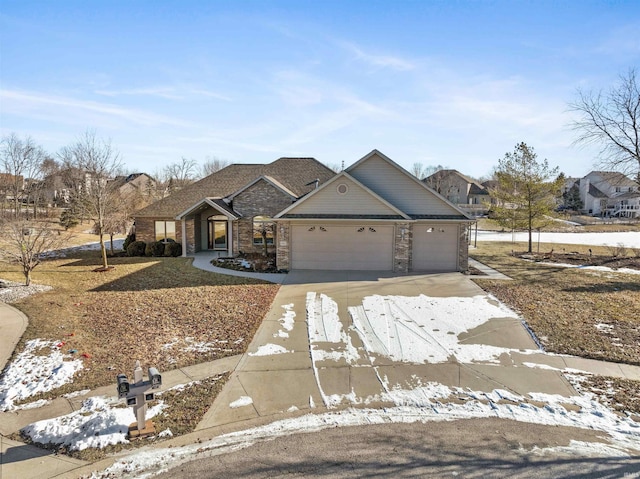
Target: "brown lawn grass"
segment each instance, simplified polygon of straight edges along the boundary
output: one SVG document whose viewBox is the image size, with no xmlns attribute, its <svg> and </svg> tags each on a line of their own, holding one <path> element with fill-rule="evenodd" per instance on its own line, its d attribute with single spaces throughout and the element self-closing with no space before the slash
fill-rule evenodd
<svg viewBox="0 0 640 479">
<path fill-rule="evenodd" d="M 481 287 L 520 313 L 548 352 L 570 354 L 595 359 L 640 365 L 640 275 L 585 270 L 540 264 L 512 256 L 512 251 L 526 251 L 526 244 L 480 242 L 477 249 L 470 250 L 471 256 L 511 277 L 513 281 L 484 280 L 479 277 L 475 280 Z M 575 251 L 587 255 L 589 246 L 540 244 L 540 251 Z M 608 254 L 608 248 L 591 247 L 594 254 Z"/>
<path fill-rule="evenodd" d="M 140 258 L 112 257 L 109 263 L 116 267 L 108 272 L 97 273 L 92 271 L 100 264 L 99 252 L 78 252 L 76 257 L 46 261 L 33 272 L 33 282 L 53 286 L 52 290 L 23 299 L 13 305 L 29 316 L 29 325 L 16 350 L 20 352 L 27 340 L 38 338 L 64 342 L 63 351 L 77 350 L 77 356 L 83 359 L 85 367 L 75 376 L 74 382 L 40 397 L 53 397 L 76 390 L 89 389 L 115 382 L 115 375 L 120 372 L 130 373 L 137 358 L 144 365 L 155 365 L 162 371 L 208 361 L 244 352 L 273 300 L 279 286 L 261 281 L 215 274 L 192 268 L 190 260 L 182 258 Z M 21 276 L 16 266 L 0 263 L 0 278 L 21 281 Z M 189 347 L 207 342 L 207 351 L 197 351 Z"/>
</svg>

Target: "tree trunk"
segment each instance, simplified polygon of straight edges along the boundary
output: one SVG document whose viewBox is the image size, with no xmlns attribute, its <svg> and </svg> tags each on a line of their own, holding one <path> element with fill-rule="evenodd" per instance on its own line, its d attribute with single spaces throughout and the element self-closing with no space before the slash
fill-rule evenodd
<svg viewBox="0 0 640 479">
<path fill-rule="evenodd" d="M 27 268 L 24 272 L 25 278 L 25 286 L 30 286 L 31 278 L 31 270 Z"/>
<path fill-rule="evenodd" d="M 115 254 L 114 251 L 113 240 L 114 234 L 112 233 L 110 233 L 110 251 L 112 256 L 116 255 Z"/>
<path fill-rule="evenodd" d="M 102 264 L 104 269 L 108 269 L 108 262 L 107 257 L 106 246 L 104 242 L 104 236 L 102 232 L 99 235 L 100 240 L 100 244 L 102 259 Z"/>
</svg>

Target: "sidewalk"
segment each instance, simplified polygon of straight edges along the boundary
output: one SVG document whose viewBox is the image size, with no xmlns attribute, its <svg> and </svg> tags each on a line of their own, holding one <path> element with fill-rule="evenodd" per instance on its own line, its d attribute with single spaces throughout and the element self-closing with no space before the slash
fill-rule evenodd
<svg viewBox="0 0 640 479">
<path fill-rule="evenodd" d="M 11 356 L 18 342 L 22 336 L 28 324 L 28 319 L 22 312 L 11 306 L 0 301 L 0 371 L 4 368 Z"/>
</svg>

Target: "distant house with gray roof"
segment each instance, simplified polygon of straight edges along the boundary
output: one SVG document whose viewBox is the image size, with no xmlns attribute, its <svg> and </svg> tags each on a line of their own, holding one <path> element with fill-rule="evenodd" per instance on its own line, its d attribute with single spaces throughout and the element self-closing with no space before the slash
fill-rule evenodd
<svg viewBox="0 0 640 479">
<path fill-rule="evenodd" d="M 442 169 L 429 176 L 423 180 L 427 185 L 451 202 L 455 204 L 466 212 L 478 214 L 487 212 L 490 201 L 489 190 L 484 185 L 454 169 Z"/>
<path fill-rule="evenodd" d="M 584 177 L 575 181 L 575 185 L 579 188 L 581 200 L 583 204 L 583 212 L 595 216 L 640 218 L 640 188 L 638 184 L 623 174 L 618 172 L 592 171 Z"/>
</svg>

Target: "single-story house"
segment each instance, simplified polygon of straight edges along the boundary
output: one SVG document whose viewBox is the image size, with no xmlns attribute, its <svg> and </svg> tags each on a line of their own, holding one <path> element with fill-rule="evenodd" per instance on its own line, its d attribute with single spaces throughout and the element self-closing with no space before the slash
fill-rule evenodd
<svg viewBox="0 0 640 479">
<path fill-rule="evenodd" d="M 333 171 L 313 158 L 281 158 L 269 164 L 232 164 L 136 212 L 134 216 L 136 239 L 146 242 L 171 240 L 182 243 L 184 255 L 206 250 L 218 252 L 220 256 L 234 256 L 241 252 L 262 252 L 265 240 L 271 253 L 275 250 L 273 216 L 335 175 Z"/>
<path fill-rule="evenodd" d="M 148 241 L 171 237 L 183 243 L 183 251 L 191 253 L 203 250 L 223 251 L 228 256 L 242 251 L 261 251 L 265 240 L 263 224 L 269 224 L 267 239 L 276 251 L 277 266 L 281 269 L 379 270 L 403 273 L 411 271 L 466 271 L 468 267 L 468 227 L 474 221 L 467 214 L 376 149 L 337 175 L 315 160 L 283 158 L 268 165 L 232 165 L 142 210 L 135 217 L 137 239 Z"/>
</svg>

